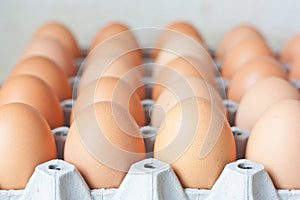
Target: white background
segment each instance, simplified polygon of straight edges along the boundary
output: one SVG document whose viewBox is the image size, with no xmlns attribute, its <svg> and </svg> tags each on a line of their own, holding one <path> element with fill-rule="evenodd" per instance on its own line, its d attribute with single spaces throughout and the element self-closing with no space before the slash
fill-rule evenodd
<svg viewBox="0 0 300 200">
<path fill-rule="evenodd" d="M 0 74 L 0 82 L 5 81 L 9 72 L 19 60 L 19 57 L 35 30 L 42 24 L 50 20 L 57 20 L 66 24 L 73 32 L 82 48 L 87 47 L 99 29 L 104 25 L 110 22 L 115 21 L 125 22 L 132 28 L 150 26 L 161 27 L 166 25 L 171 22 L 178 20 L 185 20 L 194 24 L 198 29 L 211 47 L 215 48 L 224 34 L 231 28 L 239 23 L 246 22 L 256 26 L 265 36 L 271 46 L 275 50 L 280 50 L 283 44 L 292 36 L 300 32 L 300 1 L 294 0 L 275 1 L 271 0 L 183 0 L 106 0 L 42 0 L 29 0 L 25 1 L 17 0 L 1 0 L 0 7 L 0 53 L 1 57 Z"/>
</svg>

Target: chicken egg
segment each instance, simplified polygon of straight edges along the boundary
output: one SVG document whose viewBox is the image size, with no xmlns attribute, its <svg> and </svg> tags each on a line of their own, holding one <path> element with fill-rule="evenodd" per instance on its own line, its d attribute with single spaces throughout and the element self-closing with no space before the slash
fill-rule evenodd
<svg viewBox="0 0 300 200">
<path fill-rule="evenodd" d="M 299 149 L 300 143 L 300 131 L 299 133 L 300 126 L 299 122 L 300 114 L 300 103 L 298 100 L 286 99 L 272 105 L 262 114 L 254 126 L 249 137 L 246 149 L 246 158 L 255 162 L 263 164 L 277 189 L 294 190 L 300 190 L 300 182 L 299 178 L 300 174 L 300 153 Z"/>
<path fill-rule="evenodd" d="M 210 69 L 210 66 L 206 66 L 193 57 L 177 57 L 172 60 L 168 63 L 159 71 L 154 79 L 154 84 L 152 94 L 152 99 L 157 100 L 162 91 L 166 88 L 173 82 L 184 77 L 198 77 L 206 81 L 212 85 L 217 90 L 218 90 L 218 86 L 215 80 L 214 75 Z"/>
<path fill-rule="evenodd" d="M 216 106 L 210 103 L 207 99 L 199 98 L 188 98 L 178 103 L 169 110 L 163 123 L 158 131 L 154 146 L 154 157 L 170 164 L 184 188 L 193 188 L 210 189 L 216 181 L 226 164 L 236 160 L 236 146 L 230 126 L 223 112 Z"/>
<path fill-rule="evenodd" d="M 151 56 L 154 60 L 157 57 L 165 43 L 169 40 L 174 36 L 174 32 L 176 32 L 185 36 L 185 37 L 189 37 L 194 40 L 195 40 L 201 44 L 206 47 L 203 37 L 193 25 L 187 22 L 182 21 L 180 22 L 176 22 L 171 24 L 166 27 L 166 30 L 163 30 L 156 43 L 155 47 L 156 47 L 153 51 Z"/>
<path fill-rule="evenodd" d="M 121 79 L 127 83 L 135 90 L 136 90 L 141 99 L 143 99 L 146 97 L 146 93 L 143 81 L 138 68 L 133 68 L 130 63 L 123 59 L 103 56 L 99 56 L 97 60 L 90 61 L 89 65 L 84 71 L 81 77 L 80 82 L 78 88 L 78 94 L 91 82 L 98 79 L 102 77 L 108 76 L 115 77 Z"/>
<path fill-rule="evenodd" d="M 50 60 L 45 57 L 35 56 L 22 60 L 18 65 L 17 63 L 17 65 L 10 74 L 8 78 L 12 78 L 19 75 L 23 75 L 26 74 L 36 76 L 38 77 L 47 83 L 52 89 L 55 92 L 59 99 L 61 101 L 72 98 L 72 89 L 67 76 L 61 68 L 57 66 L 54 62 Z"/>
<path fill-rule="evenodd" d="M 34 56 L 42 56 L 47 58 L 51 60 L 56 63 L 59 67 L 61 67 L 68 77 L 74 76 L 76 73 L 76 69 L 73 60 L 72 56 L 66 49 L 63 45 L 54 39 L 44 37 L 42 38 L 37 38 L 30 42 L 28 46 L 25 50 L 22 56 L 22 60 L 23 59 Z"/>
<path fill-rule="evenodd" d="M 287 80 L 288 79 L 287 75 L 284 70 L 281 66 L 279 62 L 277 62 L 274 58 L 268 57 L 254 57 L 256 58 L 250 60 L 241 66 L 241 69 L 236 72 L 233 76 L 230 82 L 227 95 L 228 95 L 228 99 L 239 103 L 242 98 L 247 91 L 249 89 L 250 89 L 253 84 L 259 80 L 266 77 L 273 76 L 280 77 Z"/>
<path fill-rule="evenodd" d="M 84 178 L 91 189 L 100 188 L 117 188 L 120 184 L 133 163 L 143 160 L 146 156 L 144 141 L 137 125 L 126 109 L 116 103 L 102 101 L 89 106 L 77 115 L 70 129 L 65 143 L 64 156 L 65 161 L 74 164 Z"/>
<path fill-rule="evenodd" d="M 63 125 L 64 121 L 63 112 L 59 102 L 58 98 L 52 89 L 44 81 L 39 78 L 35 76 L 29 75 L 21 75 L 10 79 L 2 86 L 0 93 L 0 106 L 3 105 L 14 102 L 18 102 L 27 104 L 33 107 L 39 111 L 45 118 L 49 124 L 52 129 Z"/>
<path fill-rule="evenodd" d="M 90 83 L 80 94 L 77 98 L 73 110 L 73 114 L 77 115 L 88 106 L 97 102 L 102 101 L 110 101 L 118 103 L 128 110 L 131 115 L 132 115 L 136 122 L 140 126 L 145 126 L 146 120 L 144 110 L 142 106 L 141 101 L 137 93 L 133 91 L 133 89 L 124 81 L 120 79 L 113 77 L 101 77 L 101 78 Z"/>
<path fill-rule="evenodd" d="M 201 97 L 211 102 L 219 108 L 225 115 L 226 109 L 218 92 L 207 82 L 199 78 L 195 77 L 185 77 L 183 78 L 171 83 L 168 87 L 164 89 L 155 103 L 152 109 L 151 124 L 153 127 L 159 128 L 163 121 L 167 112 L 177 103 L 185 99 L 193 97 Z"/>
<path fill-rule="evenodd" d="M 246 130 L 251 130 L 259 118 L 265 111 L 268 107 L 275 103 L 285 99 L 294 99 L 299 100 L 300 98 L 299 92 L 287 81 L 281 78 L 277 77 L 268 77 L 260 80 L 255 83 L 245 94 L 242 99 L 240 103 L 236 114 L 235 125 L 240 128 Z"/>
<path fill-rule="evenodd" d="M 62 44 L 74 58 L 81 57 L 82 53 L 80 48 L 74 36 L 67 26 L 66 28 L 64 24 L 57 22 L 49 22 L 44 24 L 34 33 L 33 39 L 39 38 L 42 37 L 48 37 L 56 40 Z"/>
<path fill-rule="evenodd" d="M 101 48 L 107 51 L 112 52 L 112 50 L 119 54 L 120 56 L 123 55 L 127 57 L 134 66 L 138 66 L 142 64 L 143 60 L 142 59 L 142 52 L 140 49 L 138 42 L 135 37 L 132 31 L 125 25 L 121 23 L 110 23 L 101 29 L 95 38 L 90 48 L 89 52 L 94 51 L 97 49 Z"/>
<path fill-rule="evenodd" d="M 252 37 L 263 41 L 264 39 L 262 35 L 254 26 L 247 24 L 241 24 L 231 29 L 223 38 L 217 50 L 216 55 L 216 59 L 220 61 L 223 61 L 232 48 L 241 41 Z"/>
<path fill-rule="evenodd" d="M 274 57 L 273 53 L 266 43 L 258 39 L 254 38 L 249 38 L 242 41 L 241 41 L 237 44 L 235 46 L 228 54 L 222 65 L 221 72 L 222 76 L 226 78 L 231 79 L 234 74 L 235 73 L 248 61 L 256 57 L 266 56 L 267 57 Z"/>
<path fill-rule="evenodd" d="M 49 126 L 42 115 L 36 110 L 30 106 L 22 103 L 9 103 L 0 107 L 0 128 L 1 132 L 0 137 L 0 160 L 1 158 L 0 167 L 0 188 L 3 190 L 17 190 L 24 189 L 34 171 L 36 166 L 57 157 L 55 141 Z"/>
</svg>

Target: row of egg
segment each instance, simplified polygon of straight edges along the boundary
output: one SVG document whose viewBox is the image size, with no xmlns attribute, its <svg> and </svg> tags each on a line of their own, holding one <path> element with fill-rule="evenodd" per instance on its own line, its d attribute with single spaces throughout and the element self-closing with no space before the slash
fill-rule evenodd
<svg viewBox="0 0 300 200">
<path fill-rule="evenodd" d="M 297 51 L 299 47 L 299 36 L 296 36 L 289 41 L 283 49 L 280 55 L 276 56 L 268 46 L 266 41 L 258 30 L 251 26 L 247 25 L 240 25 L 228 32 L 223 39 L 216 54 L 216 59 L 222 63 L 221 68 L 221 73 L 222 77 L 229 80 L 229 84 L 227 94 L 227 98 L 239 104 L 235 119 L 235 125 L 240 128 L 251 132 L 247 144 L 245 157 L 256 162 L 262 163 L 271 177 L 276 188 L 281 189 L 300 189 L 300 182 L 298 176 L 300 172 L 299 167 L 299 152 L 298 148 L 300 135 L 298 122 L 299 118 L 300 98 L 299 91 L 293 86 L 299 75 L 299 69 Z M 289 67 L 284 66 L 288 63 Z"/>
<path fill-rule="evenodd" d="M 75 59 L 81 56 L 81 52 L 74 37 L 66 27 L 58 23 L 49 23 L 39 28 L 36 32 L 23 53 L 19 62 L 12 71 L 7 80 L 1 88 L 0 93 L 0 108 L 1 146 L 0 157 L 1 161 L 0 184 L 0 189 L 24 189 L 36 166 L 44 162 L 57 158 L 57 153 L 55 141 L 51 129 L 64 125 L 64 115 L 60 102 L 72 98 L 72 90 L 68 78 L 76 74 Z"/>
</svg>

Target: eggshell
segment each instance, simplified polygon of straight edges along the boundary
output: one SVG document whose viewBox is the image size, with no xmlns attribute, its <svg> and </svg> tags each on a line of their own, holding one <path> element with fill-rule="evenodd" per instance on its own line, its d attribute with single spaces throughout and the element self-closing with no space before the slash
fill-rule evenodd
<svg viewBox="0 0 300 200">
<path fill-rule="evenodd" d="M 280 57 L 280 60 L 284 62 L 292 62 L 295 58 L 300 57 L 299 55 L 300 51 L 300 34 L 296 34 L 298 35 L 293 36 L 285 45 L 282 50 Z"/>
<path fill-rule="evenodd" d="M 195 77 L 186 77 L 171 83 L 168 87 L 164 89 L 155 103 L 152 109 L 151 125 L 157 128 L 159 128 L 163 121 L 165 117 L 167 112 L 177 103 L 185 99 L 193 97 L 201 97 L 211 102 L 219 108 L 225 115 L 226 109 L 222 101 L 221 97 L 215 89 L 207 82 L 199 78 Z"/>
<path fill-rule="evenodd" d="M 63 112 L 59 102 L 58 98 L 52 89 L 44 81 L 39 78 L 35 76 L 29 75 L 21 75 L 10 79 L 2 86 L 0 94 L 0 105 L 3 105 L 14 102 L 18 102 L 27 104 L 33 107 L 39 111 L 45 118 L 48 122 L 51 128 L 55 128 L 64 124 Z"/>
<path fill-rule="evenodd" d="M 235 124 L 240 128 L 246 130 L 251 130 L 256 122 L 265 110 L 270 106 L 275 103 L 285 99 L 294 99 L 299 100 L 300 98 L 299 93 L 296 88 L 293 87 L 290 83 L 285 80 L 281 78 L 275 77 L 268 77 L 258 81 L 246 92 L 241 101 L 238 110 L 237 109 Z"/>
<path fill-rule="evenodd" d="M 138 127 L 130 115 L 125 108 L 118 104 L 113 102 L 98 102 L 88 107 L 76 117 L 69 131 L 66 141 L 64 153 L 64 160 L 75 165 L 90 187 L 91 189 L 98 188 L 117 188 L 120 184 L 132 164 L 146 158 L 144 142 Z"/>
<path fill-rule="evenodd" d="M 1 149 L 0 154 L 0 188 L 4 190 L 11 190 L 24 189 L 36 166 L 42 163 L 56 158 L 56 150 L 55 141 L 51 132 L 50 128 L 45 120 L 39 112 L 31 107 L 31 106 L 19 103 L 10 103 L 0 107 L 0 128 L 1 132 L 0 137 L 0 145 Z"/>
<path fill-rule="evenodd" d="M 143 126 L 146 124 L 146 120 L 144 110 L 142 106 L 140 98 L 126 82 L 114 77 L 103 77 L 98 80 L 91 82 L 80 94 L 76 100 L 73 110 L 73 113 L 76 115 L 80 113 L 85 108 L 90 105 L 100 101 L 110 101 L 118 103 L 128 110 L 131 115 L 132 115 L 136 122 L 139 126 Z"/>
<path fill-rule="evenodd" d="M 152 99 L 156 100 L 164 89 L 167 88 L 173 82 L 184 77 L 197 77 L 202 79 L 208 82 L 209 83 L 217 89 L 218 89 L 218 86 L 215 80 L 213 73 L 209 70 L 209 66 L 204 65 L 196 59 L 189 57 L 186 60 L 185 57 L 177 57 L 169 62 L 160 70 L 159 71 L 154 79 L 154 84 L 152 94 Z"/>
<path fill-rule="evenodd" d="M 300 153 L 299 149 L 300 141 L 300 131 L 299 133 L 300 126 L 299 122 L 300 114 L 300 101 L 289 99 L 288 100 L 284 100 L 270 106 L 261 116 L 254 126 L 251 132 L 246 149 L 246 158 L 259 163 L 263 164 L 270 176 L 274 184 L 277 189 L 298 190 L 300 189 L 300 182 L 299 178 L 300 174 Z"/>
<path fill-rule="evenodd" d="M 152 58 L 156 58 L 160 52 L 161 49 L 167 41 L 168 40 L 174 36 L 174 32 L 178 33 L 179 34 L 184 35 L 184 37 L 191 37 L 189 38 L 198 42 L 204 46 L 206 46 L 204 41 L 203 37 L 198 31 L 191 23 L 182 21 L 181 21 L 170 24 L 166 28 L 165 26 L 165 30 L 163 30 L 156 43 L 156 47 L 152 52 Z"/>
<path fill-rule="evenodd" d="M 75 68 L 72 55 L 70 54 L 62 44 L 55 40 L 50 38 L 42 37 L 44 38 L 37 38 L 30 42 L 29 44 L 23 53 L 22 58 L 23 59 L 34 56 L 42 56 L 47 58 L 51 60 L 64 70 L 68 77 L 73 76 L 76 74 L 76 68 Z"/>
<path fill-rule="evenodd" d="M 188 98 L 178 103 L 168 112 L 164 122 L 158 131 L 154 147 L 154 157 L 163 161 L 170 163 L 181 183 L 184 188 L 193 188 L 210 189 L 216 181 L 226 164 L 235 161 L 236 157 L 236 150 L 234 138 L 229 125 L 223 113 L 218 107 L 211 104 L 208 100 L 201 98 Z"/>
<path fill-rule="evenodd" d="M 67 75 L 65 74 L 63 70 L 59 67 L 52 61 L 44 57 L 34 56 L 23 60 L 14 68 L 9 77 L 10 78 L 12 78 L 19 75 L 23 75 L 26 74 L 35 76 L 41 79 L 47 83 L 56 94 L 58 97 L 60 101 L 72 98 L 72 91 L 71 86 L 69 83 Z"/>
<path fill-rule="evenodd" d="M 135 90 L 136 90 L 141 99 L 143 99 L 146 97 L 146 93 L 143 81 L 141 76 L 139 72 L 139 68 L 132 67 L 130 63 L 123 59 L 116 58 L 108 56 L 99 56 L 98 59 L 89 62 L 81 77 L 80 82 L 78 88 L 79 95 L 85 86 L 86 87 L 89 83 L 102 77 L 108 76 L 115 77 L 121 79 L 127 83 Z"/>
<path fill-rule="evenodd" d="M 234 74 L 235 73 L 248 61 L 256 57 L 266 56 L 267 57 L 274 57 L 273 53 L 265 42 L 262 41 L 255 38 L 249 38 L 242 41 L 241 41 L 237 44 L 235 46 L 228 54 L 222 65 L 221 72 L 222 76 L 226 78 L 231 79 Z"/>
<path fill-rule="evenodd" d="M 58 22 L 48 22 L 39 27 L 39 28 L 35 33 L 33 37 L 33 39 L 43 37 L 48 37 L 56 40 L 61 43 L 74 58 L 81 57 L 82 53 L 78 44 L 73 34 L 72 33 L 67 26 L 63 24 Z"/>
<path fill-rule="evenodd" d="M 142 64 L 143 60 L 142 59 L 142 51 L 141 51 L 138 43 L 132 31 L 126 25 L 119 23 L 110 23 L 101 29 L 95 38 L 92 44 L 91 44 L 89 52 L 93 51 L 101 46 L 106 50 L 112 51 L 112 46 L 116 46 L 122 50 L 122 52 L 118 51 L 117 52 L 120 56 L 126 52 L 126 58 L 127 56 L 134 66 L 138 66 Z"/>
<path fill-rule="evenodd" d="M 279 62 L 278 63 L 275 59 L 268 57 L 257 57 L 255 58 L 250 60 L 241 66 L 241 69 L 234 73 L 229 86 L 227 96 L 228 94 L 228 99 L 232 100 L 236 102 L 239 102 L 247 91 L 257 81 L 266 77 L 273 76 L 280 77 L 287 80 L 289 78 L 288 77 L 284 70 L 281 66 Z"/>
<path fill-rule="evenodd" d="M 223 38 L 217 50 L 216 55 L 216 59 L 220 61 L 224 60 L 224 59 L 234 46 L 243 40 L 247 40 L 249 38 L 255 38 L 255 39 L 264 41 L 264 39 L 261 33 L 253 26 L 249 24 L 240 24 L 231 29 Z"/>
</svg>

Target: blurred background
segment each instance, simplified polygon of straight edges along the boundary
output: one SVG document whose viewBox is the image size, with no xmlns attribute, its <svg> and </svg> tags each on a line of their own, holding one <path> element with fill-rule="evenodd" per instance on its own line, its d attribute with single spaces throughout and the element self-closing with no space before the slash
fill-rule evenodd
<svg viewBox="0 0 300 200">
<path fill-rule="evenodd" d="M 35 30 L 44 23 L 52 20 L 59 21 L 67 25 L 73 32 L 82 48 L 86 48 L 91 42 L 93 38 L 102 26 L 110 22 L 115 21 L 123 22 L 133 28 L 140 27 L 163 27 L 172 22 L 178 20 L 184 20 L 193 23 L 204 37 L 208 45 L 213 49 L 217 47 L 219 42 L 226 32 L 237 24 L 244 23 L 249 23 L 255 26 L 263 33 L 270 45 L 275 51 L 279 51 L 284 43 L 292 36 L 300 32 L 300 2 L 293 0 L 278 1 L 268 0 L 246 0 L 242 1 L 236 0 L 225 1 L 217 0 L 188 0 L 184 1 L 164 0 L 153 0 L 149 1 L 143 0 L 125 0 L 121 1 L 113 0 L 108 1 L 100 0 L 66 0 L 62 1 L 58 0 L 29 0 L 25 1 L 12 0 L 8 1 L 1 1 L 0 10 L 1 15 L 0 22 L 0 45 L 1 65 L 0 82 L 4 82 L 11 70 L 18 61 L 19 57 L 32 36 Z"/>
</svg>

